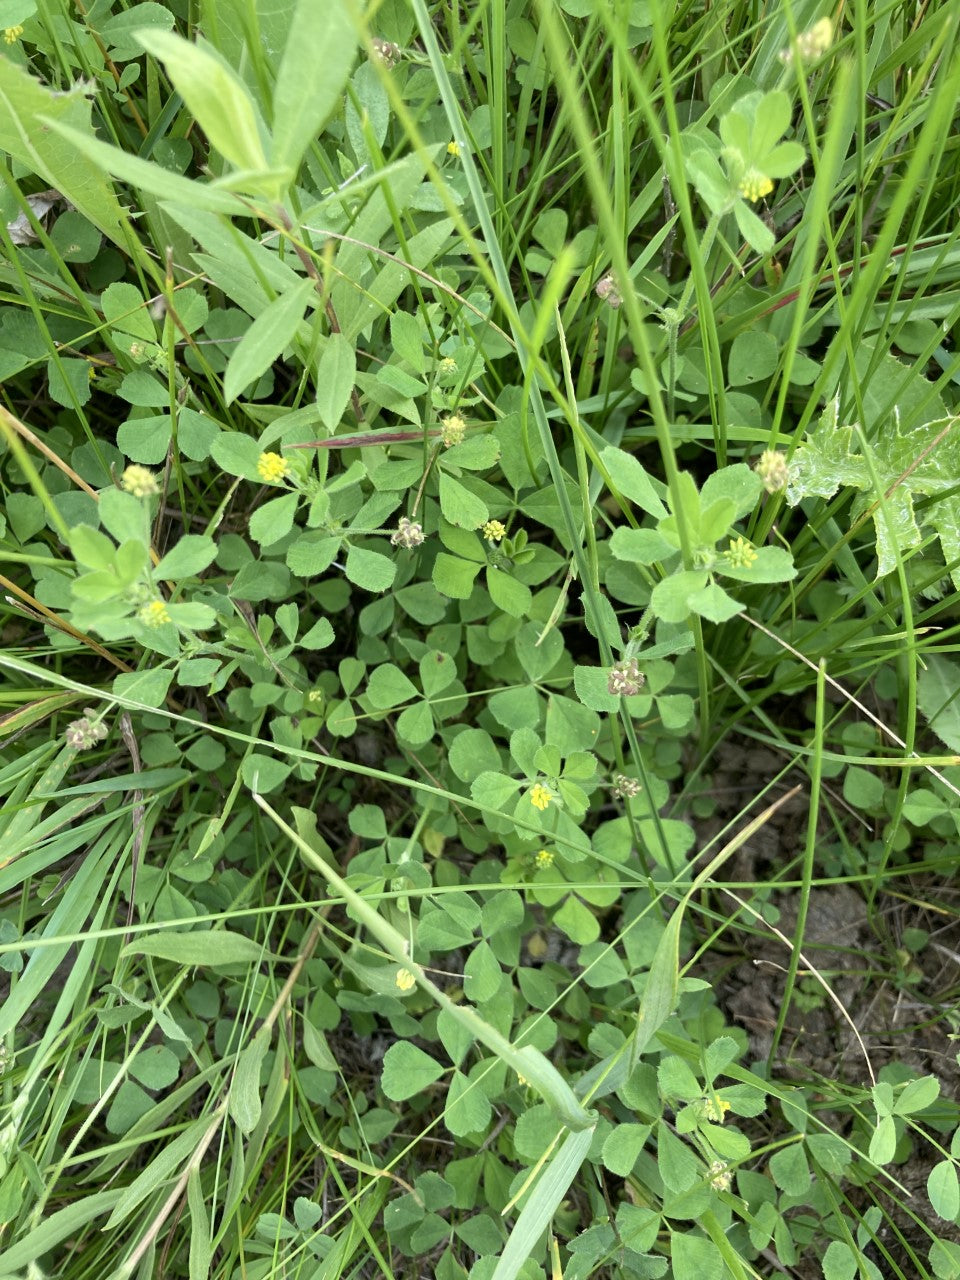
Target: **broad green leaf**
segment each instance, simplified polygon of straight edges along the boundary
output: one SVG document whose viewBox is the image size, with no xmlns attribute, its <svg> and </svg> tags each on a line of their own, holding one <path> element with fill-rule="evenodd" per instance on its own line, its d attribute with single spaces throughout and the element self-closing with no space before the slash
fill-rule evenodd
<svg viewBox="0 0 960 1280">
<path fill-rule="evenodd" d="M 223 60 L 202 43 L 192 43 L 172 33 L 153 29 L 140 31 L 138 41 L 151 54 L 162 61 L 171 80 L 190 112 L 215 148 L 238 170 L 267 170 L 267 161 L 261 140 L 256 113 L 250 94 L 243 82 Z"/>
<path fill-rule="evenodd" d="M 140 671 L 120 674 L 114 677 L 112 688 L 115 695 L 120 699 L 151 707 L 160 707 L 164 704 L 173 676 L 173 672 L 157 668 L 150 668 Z"/>
<path fill-rule="evenodd" d="M 417 688 L 401 670 L 393 664 L 386 663 L 376 667 L 370 677 L 366 692 L 373 706 L 379 710 L 386 710 L 408 702 L 420 696 Z"/>
<path fill-rule="evenodd" d="M 199 602 L 169 603 L 167 609 L 171 621 L 176 627 L 192 631 L 203 631 L 211 629 L 216 623 L 216 612 L 212 607 Z"/>
<path fill-rule="evenodd" d="M 649 476 L 635 456 L 612 446 L 607 446 L 600 452 L 600 460 L 608 472 L 615 487 L 622 495 L 648 513 L 659 519 L 667 516 L 667 511 L 657 494 L 653 483 Z"/>
<path fill-rule="evenodd" d="M 348 550 L 345 563 L 346 576 L 352 582 L 370 592 L 381 593 L 389 589 L 395 579 L 397 568 L 396 562 L 389 557 L 377 552 L 351 545 Z"/>
<path fill-rule="evenodd" d="M 334 432 L 341 421 L 345 410 L 350 401 L 356 377 L 356 356 L 354 346 L 340 333 L 335 332 L 328 335 L 318 365 L 316 377 L 316 401 L 321 420 L 330 432 Z"/>
<path fill-rule="evenodd" d="M 167 930 L 138 936 L 123 948 L 122 955 L 140 954 L 173 961 L 187 967 L 200 966 L 215 968 L 225 965 L 260 963 L 265 957 L 266 953 L 262 945 L 244 935 L 225 930 L 206 929 L 189 932 Z"/>
<path fill-rule="evenodd" d="M 489 944 L 481 940 L 471 953 L 464 967 L 464 994 L 472 1003 L 481 1005 L 494 998 L 501 985 L 503 976 L 500 966 Z"/>
<path fill-rule="evenodd" d="M 292 528 L 300 496 L 299 492 L 292 492 L 268 501 L 256 509 L 250 518 L 248 526 L 250 536 L 261 545 L 268 546 L 286 536 Z"/>
<path fill-rule="evenodd" d="M 475 579 L 482 565 L 444 552 L 438 552 L 432 572 L 432 581 L 439 594 L 454 599 L 469 599 L 472 593 Z"/>
<path fill-rule="evenodd" d="M 753 469 L 742 463 L 737 463 L 720 469 L 710 475 L 704 483 L 701 492 L 701 503 L 703 510 L 724 498 L 732 504 L 733 514 L 732 519 L 739 519 L 753 509 L 762 491 L 762 483 Z"/>
<path fill-rule="evenodd" d="M 769 1163 L 769 1171 L 778 1187 L 789 1195 L 800 1195 L 808 1192 L 810 1181 L 810 1173 L 805 1151 L 800 1143 L 794 1143 L 775 1152 L 771 1157 Z"/>
<path fill-rule="evenodd" d="M 492 1113 L 491 1103 L 479 1085 L 456 1069 L 451 1080 L 444 1110 L 444 1123 L 451 1133 L 459 1137 L 483 1131 L 489 1123 Z"/>
<path fill-rule="evenodd" d="M 651 1133 L 651 1126 L 632 1123 L 623 1123 L 615 1126 L 608 1135 L 603 1144 L 602 1157 L 604 1167 L 618 1176 L 627 1177 L 632 1171 L 638 1157 Z"/>
<path fill-rule="evenodd" d="M 693 1150 L 677 1136 L 673 1132 L 665 1122 L 658 1125 L 656 1141 L 658 1169 L 666 1187 L 677 1193 L 683 1193 L 693 1186 L 702 1172 L 702 1165 Z"/>
<path fill-rule="evenodd" d="M 731 386 L 743 386 L 767 381 L 776 370 L 779 356 L 777 340 L 773 335 L 762 330 L 752 328 L 736 336 L 732 344 L 728 360 L 728 381 Z"/>
<path fill-rule="evenodd" d="M 775 236 L 768 226 L 742 200 L 738 200 L 733 207 L 734 216 L 743 237 L 757 253 L 767 257 L 771 254 L 775 243 Z"/>
<path fill-rule="evenodd" d="M 824 1280 L 854 1280 L 858 1272 L 858 1263 L 857 1256 L 846 1241 L 834 1239 L 829 1243 L 822 1259 L 822 1267 Z"/>
<path fill-rule="evenodd" d="M 552 919 L 553 924 L 575 943 L 582 946 L 595 942 L 600 936 L 600 925 L 596 915 L 575 895 L 569 894 L 553 914 Z"/>
<path fill-rule="evenodd" d="M 671 1235 L 671 1255 L 673 1280 L 704 1280 L 704 1277 L 720 1277 L 725 1271 L 721 1255 L 716 1244 L 710 1239 L 687 1232 L 674 1231 Z"/>
<path fill-rule="evenodd" d="M 439 480 L 439 497 L 442 514 L 447 521 L 456 526 L 471 530 L 477 529 L 489 519 L 489 510 L 483 502 L 461 484 L 441 469 Z"/>
<path fill-rule="evenodd" d="M 443 1075 L 445 1068 L 417 1046 L 405 1041 L 400 1041 L 391 1045 L 384 1054 L 381 1081 L 384 1094 L 393 1101 L 403 1101 L 426 1089 Z"/>
<path fill-rule="evenodd" d="M 894 1101 L 893 1110 L 894 1115 L 907 1115 L 922 1111 L 931 1106 L 940 1094 L 940 1082 L 936 1076 L 927 1076 L 907 1082 Z"/>
<path fill-rule="evenodd" d="M 307 301 L 316 290 L 313 281 L 304 278 L 297 285 L 276 297 L 256 318 L 243 336 L 230 357 L 224 379 L 224 394 L 227 404 L 231 403 L 243 389 L 256 381 L 278 359 L 285 348 L 291 343 L 302 320 Z"/>
<path fill-rule="evenodd" d="M 496 812 L 503 811 L 522 785 L 520 781 L 497 772 L 483 772 L 476 777 L 471 784 L 471 795 L 480 804 Z"/>
<path fill-rule="evenodd" d="M 609 543 L 612 554 L 618 559 L 646 565 L 662 562 L 677 554 L 678 547 L 653 529 L 631 529 L 620 525 L 614 531 Z"/>
<path fill-rule="evenodd" d="M 9 57 L 0 59 L 0 148 L 25 167 L 26 171 L 40 175 L 46 184 L 57 189 L 79 212 L 126 252 L 130 247 L 125 230 L 126 220 L 111 183 L 107 182 L 98 168 L 91 168 L 83 155 L 59 130 L 66 126 L 84 140 L 95 141 L 91 124 L 91 100 L 87 86 L 79 82 L 66 92 L 49 89 Z"/>
<path fill-rule="evenodd" d="M 114 565 L 116 545 L 101 532 L 87 525 L 80 524 L 69 531 L 68 542 L 75 560 L 80 564 L 91 569 L 111 571 Z"/>
<path fill-rule="evenodd" d="M 79 130 L 60 123 L 44 114 L 43 121 L 77 154 L 92 163 L 94 170 L 102 170 L 144 192 L 197 209 L 233 215 L 249 215 L 249 203 L 231 192 L 214 184 L 197 182 L 179 175 L 159 165 L 123 151 Z M 126 249 L 127 239 L 112 235 L 113 239 Z"/>
<path fill-rule="evenodd" d="M 156 578 L 176 582 L 186 578 L 198 575 L 212 563 L 217 553 L 217 546 L 213 539 L 205 535 L 186 534 L 159 561 L 154 572 Z"/>
<path fill-rule="evenodd" d="M 448 762 L 456 777 L 465 782 L 471 782 L 482 772 L 492 772 L 499 773 L 501 763 L 499 755 L 491 737 L 485 730 L 466 728 L 453 740 L 448 752 Z"/>
<path fill-rule="evenodd" d="M 957 696 L 957 691 L 960 686 L 960 665 L 948 658 L 936 653 L 926 653 L 918 680 L 918 704 L 927 720 L 928 726 L 951 751 L 960 752 L 960 700 Z"/>
<path fill-rule="evenodd" d="M 117 444 L 121 451 L 133 461 L 145 464 L 157 465 L 165 461 L 172 438 L 172 423 L 168 413 L 144 418 L 132 418 L 121 424 L 117 434 Z"/>
<path fill-rule="evenodd" d="M 960 1182 L 955 1161 L 944 1159 L 933 1165 L 927 1180 L 927 1194 L 935 1213 L 943 1220 L 954 1223 L 960 1213 Z"/>
<path fill-rule="evenodd" d="M 370 324 L 389 311 L 402 291 L 411 281 L 411 267 L 421 271 L 431 268 L 447 246 L 453 231 L 453 222 L 447 217 L 429 224 L 421 231 L 407 239 L 402 261 L 387 261 L 363 292 L 351 292 L 346 315 L 341 316 L 342 331 L 349 340 L 355 338 Z M 403 207 L 400 195 L 394 192 L 395 207 Z M 352 234 L 355 239 L 361 238 L 355 223 Z"/>
<path fill-rule="evenodd" d="M 419 664 L 419 672 L 422 689 L 426 698 L 434 698 L 440 695 L 450 686 L 457 676 L 456 663 L 450 655 L 433 649 L 423 657 Z"/>
<path fill-rule="evenodd" d="M 765 583 L 786 582 L 796 577 L 797 571 L 791 554 L 783 548 L 768 546 L 755 549 L 756 558 L 750 566 L 742 568 L 730 564 L 725 558 L 717 564 L 716 571 L 726 577 L 749 583 Z"/>
<path fill-rule="evenodd" d="M 294 175 L 306 150 L 317 137 L 328 117 L 339 103 L 355 57 L 357 38 L 345 0 L 299 0 L 291 17 L 285 48 L 273 90 L 273 123 L 272 162 L 278 168 L 289 168 Z"/>
<path fill-rule="evenodd" d="M 684 621 L 693 610 L 690 601 L 690 597 L 703 590 L 707 583 L 707 575 L 701 571 L 678 571 L 657 583 L 651 595 L 651 607 L 655 615 L 665 621 L 678 623 Z"/>
<path fill-rule="evenodd" d="M 487 589 L 494 604 L 510 616 L 520 618 L 528 616 L 532 602 L 532 593 L 526 585 L 505 571 L 492 566 L 487 569 L 486 576 Z"/>
<path fill-rule="evenodd" d="M 715 582 L 712 582 L 701 590 L 691 592 L 687 599 L 687 603 L 690 610 L 711 622 L 718 624 L 728 620 L 744 610 L 744 605 L 734 599 Z"/>
<path fill-rule="evenodd" d="M 398 718 L 396 728 L 398 737 L 411 746 L 419 747 L 430 741 L 435 731 L 434 716 L 428 703 L 421 701 L 405 709 Z"/>
<path fill-rule="evenodd" d="M 102 292 L 101 305 L 105 318 L 111 327 L 144 342 L 156 343 L 156 328 L 148 310 L 148 303 L 138 287 L 128 282 L 115 282 Z"/>
<path fill-rule="evenodd" d="M 249 1134 L 255 1129 L 260 1119 L 262 1108 L 260 1077 L 262 1064 L 270 1044 L 270 1030 L 264 1026 L 240 1053 L 230 1086 L 228 1102 L 228 1113 L 243 1134 Z"/>
</svg>

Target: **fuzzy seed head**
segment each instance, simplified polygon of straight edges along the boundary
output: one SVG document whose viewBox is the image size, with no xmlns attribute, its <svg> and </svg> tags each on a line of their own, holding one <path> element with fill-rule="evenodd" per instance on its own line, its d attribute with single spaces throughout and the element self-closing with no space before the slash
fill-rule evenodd
<svg viewBox="0 0 960 1280">
<path fill-rule="evenodd" d="M 774 450 L 765 450 L 755 466 L 755 470 L 767 492 L 772 494 L 784 490 L 788 482 L 789 470 L 786 456 L 781 452 Z"/>
<path fill-rule="evenodd" d="M 639 668 L 637 658 L 622 659 L 613 665 L 608 676 L 607 691 L 613 696 L 634 696 L 639 692 L 643 685 L 645 677 Z"/>
<path fill-rule="evenodd" d="M 139 464 L 132 464 L 125 468 L 120 481 L 122 489 L 137 498 L 142 499 L 155 495 L 161 491 L 155 474 L 147 468 Z"/>
<path fill-rule="evenodd" d="M 398 527 L 391 538 L 392 545 L 407 549 L 412 549 L 422 544 L 426 540 L 421 523 L 412 521 L 406 517 L 401 517 L 398 523 Z"/>
</svg>

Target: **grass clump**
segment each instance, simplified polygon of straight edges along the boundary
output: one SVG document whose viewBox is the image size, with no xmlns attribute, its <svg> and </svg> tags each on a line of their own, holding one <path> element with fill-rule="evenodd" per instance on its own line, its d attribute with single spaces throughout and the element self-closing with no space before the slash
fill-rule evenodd
<svg viewBox="0 0 960 1280">
<path fill-rule="evenodd" d="M 10 2 L 0 60 L 3 685 L 0 754 L 0 966 L 3 970 L 0 1275 L 245 1280 L 291 1277 L 583 1278 L 960 1278 L 956 1011 L 960 667 L 954 655 L 960 568 L 957 497 L 956 16 L 951 5 L 824 13 L 819 7 L 482 0 L 460 7 L 417 0 L 61 6 Z"/>
</svg>

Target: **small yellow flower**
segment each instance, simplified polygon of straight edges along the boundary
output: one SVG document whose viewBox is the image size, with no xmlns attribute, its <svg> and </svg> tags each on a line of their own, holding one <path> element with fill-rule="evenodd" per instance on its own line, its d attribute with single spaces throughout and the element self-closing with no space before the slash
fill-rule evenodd
<svg viewBox="0 0 960 1280">
<path fill-rule="evenodd" d="M 120 483 L 123 490 L 137 498 L 145 498 L 159 493 L 160 489 L 156 477 L 152 471 L 139 464 L 130 464 L 123 472 Z"/>
<path fill-rule="evenodd" d="M 289 464 L 282 456 L 274 452 L 262 452 L 257 463 L 257 470 L 259 477 L 267 483 L 278 484 L 289 475 Z"/>
<path fill-rule="evenodd" d="M 171 621 L 166 605 L 163 600 L 157 599 L 142 607 L 138 613 L 138 619 L 147 626 L 158 627 Z"/>
<path fill-rule="evenodd" d="M 755 169 L 751 168 L 744 175 L 739 184 L 739 191 L 742 196 L 754 203 L 769 194 L 773 189 L 774 184 L 768 176 Z"/>
<path fill-rule="evenodd" d="M 697 1105 L 697 1110 L 703 1119 L 712 1123 L 719 1124 L 723 1123 L 727 1112 L 731 1111 L 731 1103 L 725 1099 L 705 1097 L 701 1099 Z"/>
<path fill-rule="evenodd" d="M 540 811 L 545 811 L 550 804 L 553 797 L 549 789 L 538 782 L 532 788 L 529 796 L 532 805 Z"/>
<path fill-rule="evenodd" d="M 534 855 L 534 862 L 537 869 L 545 869 L 549 867 L 553 864 L 555 855 L 552 851 L 545 849 L 541 849 Z"/>
<path fill-rule="evenodd" d="M 451 356 L 441 358 L 438 365 L 438 372 L 445 377 L 453 377 L 458 371 L 457 361 Z"/>
<path fill-rule="evenodd" d="M 446 150 L 448 154 L 456 158 L 460 157 L 461 151 L 459 145 L 454 139 L 447 144 Z"/>
<path fill-rule="evenodd" d="M 518 1083 L 522 1086 L 527 1086 L 529 1082 L 526 1077 L 519 1073 L 517 1074 Z"/>
<path fill-rule="evenodd" d="M 482 530 L 484 538 L 493 542 L 500 542 L 506 534 L 506 527 L 498 520 L 490 520 L 484 524 Z"/>
<path fill-rule="evenodd" d="M 22 34 L 24 29 L 22 25 L 18 24 L 13 26 L 8 27 L 3 30 L 3 40 L 8 45 L 13 45 Z"/>
<path fill-rule="evenodd" d="M 731 567 L 741 569 L 749 569 L 758 560 L 758 553 L 744 537 L 739 537 L 731 541 L 725 555 Z"/>
<path fill-rule="evenodd" d="M 396 984 L 399 990 L 403 992 L 407 992 L 413 989 L 416 984 L 416 980 L 414 974 L 409 970 L 404 968 L 398 970 L 396 977 Z"/>
<path fill-rule="evenodd" d="M 732 1175 L 725 1161 L 716 1160 L 711 1163 L 709 1181 L 712 1188 L 720 1193 L 729 1190 L 732 1180 Z"/>
</svg>

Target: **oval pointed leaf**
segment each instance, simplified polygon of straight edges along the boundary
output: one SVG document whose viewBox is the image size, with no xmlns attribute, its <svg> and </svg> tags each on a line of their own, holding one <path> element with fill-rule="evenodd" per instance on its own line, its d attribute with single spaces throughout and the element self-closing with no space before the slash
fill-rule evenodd
<svg viewBox="0 0 960 1280">
<path fill-rule="evenodd" d="M 253 322 L 231 355 L 224 379 L 224 393 L 227 404 L 231 403 L 243 389 L 258 379 L 277 359 L 292 339 L 302 319 L 305 306 L 315 287 L 311 280 L 301 280 L 299 284 L 275 298 Z"/>
<path fill-rule="evenodd" d="M 139 954 L 175 961 L 185 966 L 205 966 L 212 967 L 262 961 L 267 954 L 260 944 L 242 934 L 224 930 L 202 930 L 184 933 L 172 929 L 137 937 L 123 948 L 122 955 Z"/>
<path fill-rule="evenodd" d="M 214 147 L 235 167 L 242 170 L 262 170 L 268 167 L 261 142 L 253 102 L 243 81 L 218 57 L 200 44 L 194 44 L 172 33 L 155 30 L 141 30 L 137 35 L 138 42 L 150 53 L 162 61 L 173 84 Z"/>
</svg>

